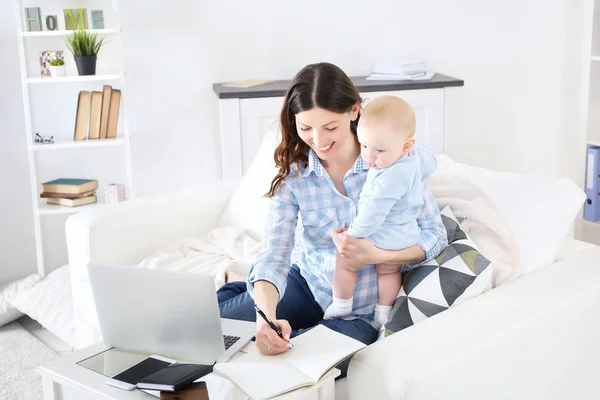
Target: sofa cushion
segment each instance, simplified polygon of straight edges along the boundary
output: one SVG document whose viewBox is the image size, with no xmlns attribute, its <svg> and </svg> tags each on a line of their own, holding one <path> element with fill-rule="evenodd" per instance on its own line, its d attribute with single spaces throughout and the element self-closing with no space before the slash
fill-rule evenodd
<svg viewBox="0 0 600 400">
<path fill-rule="evenodd" d="M 524 174 L 496 171 L 457 162 L 443 154 L 438 156 L 438 168 L 428 181 L 429 186 L 441 210 L 448 205 L 453 207 L 453 212 L 459 217 L 464 229 L 487 257 L 496 263 L 494 273 L 494 285 L 500 285 L 506 281 L 536 270 L 554 262 L 558 251 L 573 234 L 573 223 L 585 200 L 585 193 L 572 181 L 565 177 L 544 177 Z"/>
<path fill-rule="evenodd" d="M 281 141 L 279 133 L 269 131 L 265 135 L 258 152 L 240 184 L 236 189 L 219 221 L 218 227 L 223 228 L 233 226 L 240 227 L 257 241 L 264 237 L 264 226 L 267 219 L 269 199 L 262 196 L 269 191 L 271 182 L 278 171 L 274 162 L 274 150 Z"/>
<path fill-rule="evenodd" d="M 441 211 L 443 222 L 447 232 L 449 246 L 437 257 L 406 273 L 403 277 L 403 285 L 386 323 L 382 328 L 383 333 L 380 338 L 386 337 L 462 302 L 479 295 L 491 287 L 492 270 L 490 266 L 491 262 L 482 255 L 475 244 L 464 231 L 448 206 Z"/>
</svg>

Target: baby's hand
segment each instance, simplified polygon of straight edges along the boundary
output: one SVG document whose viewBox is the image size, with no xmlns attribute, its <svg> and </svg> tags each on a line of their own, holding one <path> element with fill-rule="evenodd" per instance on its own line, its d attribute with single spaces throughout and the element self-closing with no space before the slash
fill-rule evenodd
<svg viewBox="0 0 600 400">
<path fill-rule="evenodd" d="M 347 237 L 346 230 L 347 232 L 347 228 L 338 228 L 331 231 L 332 238 L 337 248 L 340 253 L 342 252 L 342 248 Z"/>
</svg>

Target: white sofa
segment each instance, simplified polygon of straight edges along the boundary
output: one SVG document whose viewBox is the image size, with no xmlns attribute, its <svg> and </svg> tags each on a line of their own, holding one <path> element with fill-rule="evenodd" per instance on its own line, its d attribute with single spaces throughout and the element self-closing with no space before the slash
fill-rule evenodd
<svg viewBox="0 0 600 400">
<path fill-rule="evenodd" d="M 600 319 L 600 248 L 571 240 L 558 255 L 559 261 L 430 318 L 366 348 L 357 354 L 350 365 L 347 381 L 337 382 L 338 397 L 354 399 L 529 399 L 600 398 L 600 387 L 595 384 L 597 362 L 600 358 Z M 103 206 L 84 211 L 69 218 L 66 229 L 78 345 L 82 347 L 99 340 L 99 332 L 86 267 L 90 260 L 129 265 L 137 263 L 156 250 L 193 236 L 201 236 L 216 227 L 234 188 L 224 183 L 216 183 L 203 190 L 189 190 L 128 201 L 117 205 Z"/>
</svg>

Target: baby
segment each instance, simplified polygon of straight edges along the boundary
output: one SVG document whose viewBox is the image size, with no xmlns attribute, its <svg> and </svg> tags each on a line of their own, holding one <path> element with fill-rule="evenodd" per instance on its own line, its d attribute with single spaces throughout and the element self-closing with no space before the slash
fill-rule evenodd
<svg viewBox="0 0 600 400">
<path fill-rule="evenodd" d="M 364 186 L 360 194 L 358 205 L 358 214 L 345 233 L 354 238 L 368 238 L 379 248 L 387 250 L 396 250 L 406 248 L 416 244 L 420 237 L 420 229 L 417 223 L 417 218 L 423 203 L 423 193 L 425 181 L 436 169 L 437 161 L 434 155 L 422 144 L 415 141 L 415 113 L 412 107 L 402 99 L 392 96 L 382 96 L 369 102 L 362 113 L 358 126 L 358 137 L 361 147 L 361 156 L 370 166 Z M 353 294 L 357 280 L 357 270 L 363 265 L 341 257 L 338 253 L 333 280 L 333 302 L 326 310 L 324 319 L 344 318 L 352 312 Z M 375 309 L 375 326 L 379 329 L 385 322 L 402 285 L 401 266 L 397 265 L 377 264 L 376 268 L 379 294 L 378 303 Z"/>
</svg>

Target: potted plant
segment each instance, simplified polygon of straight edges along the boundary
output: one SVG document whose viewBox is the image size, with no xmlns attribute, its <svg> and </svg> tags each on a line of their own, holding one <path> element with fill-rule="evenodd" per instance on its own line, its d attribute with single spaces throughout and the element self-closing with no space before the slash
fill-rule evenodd
<svg viewBox="0 0 600 400">
<path fill-rule="evenodd" d="M 66 38 L 67 45 L 74 57 L 77 67 L 79 75 L 95 75 L 96 69 L 97 54 L 104 42 L 104 39 L 98 39 L 97 34 L 82 30 L 76 30 L 75 32 Z"/>
<path fill-rule="evenodd" d="M 54 59 L 50 61 L 49 69 L 50 71 L 51 77 L 55 78 L 58 77 L 62 77 L 65 75 L 64 71 L 65 67 L 64 66 L 64 61 L 60 59 Z"/>
</svg>

